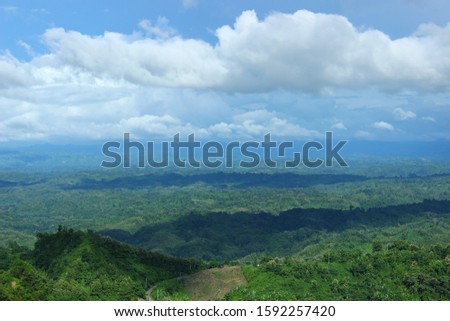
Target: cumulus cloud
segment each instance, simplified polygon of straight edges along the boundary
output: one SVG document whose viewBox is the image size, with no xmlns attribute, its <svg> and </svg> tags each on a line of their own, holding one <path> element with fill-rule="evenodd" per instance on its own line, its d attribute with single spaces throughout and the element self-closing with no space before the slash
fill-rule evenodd
<svg viewBox="0 0 450 321">
<path fill-rule="evenodd" d="M 32 74 L 29 66 L 20 62 L 8 53 L 0 57 L 0 89 L 5 88 L 17 87 L 30 86 L 34 83 Z"/>
<path fill-rule="evenodd" d="M 201 127 L 195 126 L 189 123 L 185 124 L 178 120 L 171 117 L 164 116 L 156 121 L 157 127 L 160 131 L 155 131 L 155 120 L 153 116 L 145 116 L 144 118 L 132 119 L 133 122 L 137 121 L 136 127 L 134 123 L 131 127 L 129 120 L 122 123 L 122 128 L 133 128 L 135 132 L 140 132 L 139 129 L 145 130 L 146 132 L 154 134 L 180 133 L 187 135 L 194 132 L 200 138 L 209 138 L 211 137 L 229 139 L 261 139 L 265 134 L 270 133 L 276 138 L 283 138 L 287 137 L 301 139 L 316 138 L 324 135 L 315 130 L 308 129 L 298 125 L 276 115 L 276 113 L 263 109 L 256 110 L 246 112 L 238 111 L 234 111 L 235 114 L 229 122 L 221 121 L 210 125 L 206 127 Z M 169 124 L 172 126 L 161 127 L 162 120 L 164 124 Z"/>
<path fill-rule="evenodd" d="M 328 88 L 354 88 L 372 86 L 389 91 L 394 91 L 409 88 L 424 90 L 438 90 L 447 88 L 450 83 L 450 62 L 444 58 L 450 54 L 450 45 L 447 40 L 450 35 L 450 24 L 443 28 L 433 25 L 421 26 L 416 34 L 409 37 L 393 40 L 383 33 L 377 30 L 358 31 L 344 16 L 317 14 L 302 10 L 292 14 L 274 13 L 261 22 L 253 11 L 244 12 L 236 21 L 233 27 L 225 26 L 217 30 L 218 44 L 217 49 L 221 57 L 228 62 L 229 84 L 234 90 L 245 89 L 250 91 L 267 90 L 277 87 L 283 87 L 310 92 L 319 92 Z"/>
<path fill-rule="evenodd" d="M 157 39 L 143 37 L 139 34 L 129 35 L 108 32 L 99 37 L 87 36 L 77 32 L 60 29 L 51 29 L 46 31 L 43 37 L 50 49 L 51 53 L 34 59 L 32 63 L 40 68 L 49 68 L 64 77 L 70 72 L 85 72 L 96 78 L 110 77 L 118 80 L 123 79 L 131 83 L 146 86 L 157 86 L 198 88 L 205 87 L 206 83 L 213 86 L 220 82 L 221 76 L 226 73 L 218 58 L 214 56 L 212 47 L 203 41 L 191 40 L 185 40 L 176 36 L 169 39 Z M 148 30 L 154 33 L 157 31 Z"/>
<path fill-rule="evenodd" d="M 394 126 L 386 122 L 382 121 L 377 121 L 379 122 L 374 122 L 373 125 L 374 128 L 386 130 L 390 131 L 394 131 Z"/>
<path fill-rule="evenodd" d="M 275 136 L 282 137 L 311 138 L 322 136 L 318 131 L 304 128 L 285 119 L 278 117 L 275 112 L 270 112 L 264 109 L 260 109 L 235 115 L 231 123 L 226 123 L 222 122 L 214 125 L 208 128 L 208 132 L 213 135 L 218 134 L 227 137 L 232 137 L 233 134 L 236 137 L 261 137 L 267 133 L 270 133 Z"/>
<path fill-rule="evenodd" d="M 410 111 L 404 110 L 401 108 L 397 108 L 393 110 L 394 117 L 398 120 L 405 120 L 412 119 L 416 118 L 416 114 L 414 112 Z"/>
</svg>

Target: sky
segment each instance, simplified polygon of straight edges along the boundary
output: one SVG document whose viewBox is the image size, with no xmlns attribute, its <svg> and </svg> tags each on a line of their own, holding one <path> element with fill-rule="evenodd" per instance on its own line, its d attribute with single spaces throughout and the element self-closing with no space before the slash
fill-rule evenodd
<svg viewBox="0 0 450 321">
<path fill-rule="evenodd" d="M 450 134 L 450 2 L 446 0 L 317 0 L 311 1 L 217 0 L 65 1 L 0 1 L 0 144 L 21 143 L 81 143 L 119 139 L 127 131 L 133 137 L 147 140 L 169 138 L 178 133 L 185 135 L 192 133 L 202 139 L 261 139 L 267 132 L 278 138 L 303 140 L 321 138 L 327 130 L 344 139 L 395 141 L 422 141 L 449 140 Z"/>
</svg>

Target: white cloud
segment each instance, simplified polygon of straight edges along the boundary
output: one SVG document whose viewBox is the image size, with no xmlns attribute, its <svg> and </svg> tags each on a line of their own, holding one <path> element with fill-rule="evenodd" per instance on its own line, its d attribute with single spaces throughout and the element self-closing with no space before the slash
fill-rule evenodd
<svg viewBox="0 0 450 321">
<path fill-rule="evenodd" d="M 34 84 L 33 78 L 30 72 L 30 66 L 26 64 L 20 62 L 8 53 L 6 55 L 0 56 L 0 89 L 5 88 L 17 87 L 26 86 L 30 86 Z"/>
<path fill-rule="evenodd" d="M 0 122 L 0 127 L 2 134 L 2 141 L 15 140 L 39 140 L 47 138 L 50 130 L 47 124 L 41 120 L 39 113 L 35 112 L 25 112 L 25 113 L 12 117 Z"/>
<path fill-rule="evenodd" d="M 33 14 L 34 13 L 41 14 L 50 14 L 50 12 L 45 8 L 34 8 L 36 9 L 32 9 Z"/>
<path fill-rule="evenodd" d="M 181 133 L 185 135 L 196 132 L 197 128 L 188 123 L 184 123 L 179 119 L 170 115 L 162 115 L 162 116 L 146 114 L 141 116 L 132 117 L 120 120 L 119 125 L 109 129 L 106 128 L 105 135 L 107 131 L 115 131 L 116 135 L 121 136 L 124 132 L 131 133 L 137 138 L 143 138 L 150 139 L 171 137 L 177 133 Z"/>
<path fill-rule="evenodd" d="M 374 128 L 381 129 L 385 130 L 394 131 L 394 126 L 386 122 L 382 121 L 377 121 L 379 122 L 374 122 L 373 125 Z"/>
<path fill-rule="evenodd" d="M 355 134 L 355 135 L 357 138 L 368 139 L 372 139 L 374 136 L 370 132 L 362 130 L 358 130 Z"/>
<path fill-rule="evenodd" d="M 423 120 L 431 122 L 436 122 L 436 119 L 430 116 L 425 116 L 427 117 L 422 117 L 422 121 Z"/>
<path fill-rule="evenodd" d="M 450 84 L 450 62 L 445 57 L 450 56 L 450 44 L 447 40 L 450 35 L 450 24 L 443 28 L 437 27 L 421 27 L 418 34 L 396 40 L 392 40 L 385 34 L 377 30 L 358 31 L 345 17 L 334 15 L 316 14 L 306 11 L 298 11 L 293 14 L 275 13 L 260 21 L 254 11 L 246 11 L 239 17 L 233 27 L 227 26 L 218 29 L 217 34 L 219 41 L 217 48 L 220 55 L 227 63 L 228 75 L 226 84 L 233 90 L 261 91 L 281 87 L 310 92 L 318 93 L 328 88 L 366 88 L 371 86 L 390 91 L 394 91 L 409 88 L 420 90 L 445 90 Z"/>
<path fill-rule="evenodd" d="M 410 111 L 404 110 L 401 108 L 397 108 L 393 110 L 394 117 L 398 120 L 405 120 L 412 119 L 416 118 L 416 114 L 414 112 Z"/>
<path fill-rule="evenodd" d="M 159 86 L 197 88 L 204 88 L 207 84 L 212 87 L 217 85 L 226 71 L 221 64 L 220 60 L 213 54 L 213 48 L 205 42 L 196 40 L 185 40 L 176 36 L 166 39 L 163 30 L 158 34 L 164 38 L 156 39 L 145 37 L 139 34 L 127 35 L 108 32 L 101 36 L 97 37 L 86 36 L 77 32 L 68 32 L 62 29 L 48 29 L 42 38 L 51 49 L 51 53 L 34 59 L 31 63 L 40 69 L 51 68 L 64 77 L 71 77 L 77 73 L 84 72 L 95 78 L 104 78 L 123 79 L 131 83 L 146 86 Z M 158 33 L 154 28 L 150 26 L 148 32 Z"/>
<path fill-rule="evenodd" d="M 35 53 L 31 46 L 25 42 L 21 40 L 20 40 L 16 43 L 21 47 L 22 47 L 29 56 L 35 56 Z"/>
<path fill-rule="evenodd" d="M 338 122 L 334 124 L 333 124 L 331 128 L 334 129 L 338 129 L 345 130 L 347 129 L 343 122 Z"/>
<path fill-rule="evenodd" d="M 149 37 L 153 37 L 166 39 L 177 35 L 177 31 L 173 28 L 169 26 L 169 20 L 165 17 L 158 17 L 156 24 L 153 25 L 150 20 L 145 19 L 143 20 L 139 23 L 139 27 L 143 29 Z"/>
<path fill-rule="evenodd" d="M 254 138 L 261 139 L 265 134 L 270 133 L 275 137 L 286 137 L 302 139 L 309 138 L 313 138 L 323 136 L 317 131 L 304 128 L 285 119 L 278 117 L 275 112 L 270 112 L 264 109 L 259 109 L 257 110 L 245 112 L 235 115 L 230 123 L 221 122 L 213 125 L 203 131 L 202 130 L 203 135 L 210 136 L 216 136 L 230 138 Z"/>
<path fill-rule="evenodd" d="M 184 8 L 192 8 L 197 6 L 198 5 L 198 1 L 196 0 L 183 0 L 181 1 Z"/>
<path fill-rule="evenodd" d="M 15 14 L 17 12 L 18 8 L 14 6 L 0 6 L 0 11 L 6 13 L 11 14 Z"/>
</svg>

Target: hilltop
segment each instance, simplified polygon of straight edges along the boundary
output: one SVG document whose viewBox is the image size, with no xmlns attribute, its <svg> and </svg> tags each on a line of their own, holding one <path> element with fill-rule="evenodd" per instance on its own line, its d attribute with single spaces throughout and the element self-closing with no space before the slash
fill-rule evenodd
<svg viewBox="0 0 450 321">
<path fill-rule="evenodd" d="M 4 248 L 0 249 L 0 256 L 2 264 L 0 268 L 0 300 L 135 300 L 139 298 L 144 298 L 146 289 L 160 281 L 196 272 L 203 268 L 203 263 L 197 260 L 178 259 L 132 247 L 94 233 L 90 231 L 84 232 L 61 228 L 54 234 L 37 234 L 37 241 L 33 250 L 17 247 Z"/>
</svg>

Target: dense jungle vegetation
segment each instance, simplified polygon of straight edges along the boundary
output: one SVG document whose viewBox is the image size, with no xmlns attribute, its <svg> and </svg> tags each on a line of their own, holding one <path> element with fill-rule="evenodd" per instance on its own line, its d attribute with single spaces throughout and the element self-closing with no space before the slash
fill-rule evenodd
<svg viewBox="0 0 450 321">
<path fill-rule="evenodd" d="M 0 169 L 0 300 L 121 300 L 152 299 L 188 300 L 201 298 L 237 300 L 450 300 L 450 167 L 444 162 L 431 162 L 425 159 L 363 161 L 347 169 L 291 170 L 274 170 L 256 169 L 252 172 L 166 169 L 158 172 L 147 170 L 67 170 L 62 168 L 52 171 Z M 199 294 L 199 283 L 226 284 L 228 277 L 236 281 L 234 289 L 226 288 L 220 297 Z"/>
</svg>

